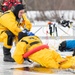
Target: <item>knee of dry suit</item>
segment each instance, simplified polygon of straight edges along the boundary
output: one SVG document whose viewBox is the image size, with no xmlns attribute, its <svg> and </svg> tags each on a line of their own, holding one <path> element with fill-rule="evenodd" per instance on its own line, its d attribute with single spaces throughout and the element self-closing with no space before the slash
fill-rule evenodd
<svg viewBox="0 0 75 75">
<path fill-rule="evenodd" d="M 66 41 L 62 41 L 64 42 L 60 43 L 59 48 L 60 51 L 65 51 L 66 47 Z"/>
<path fill-rule="evenodd" d="M 8 36 L 7 41 L 7 45 L 12 45 L 14 37 L 14 34 L 13 33 L 9 31 L 5 31 L 5 32 Z"/>
<path fill-rule="evenodd" d="M 18 37 L 18 41 L 24 37 L 27 36 L 27 33 L 19 32 Z"/>
</svg>

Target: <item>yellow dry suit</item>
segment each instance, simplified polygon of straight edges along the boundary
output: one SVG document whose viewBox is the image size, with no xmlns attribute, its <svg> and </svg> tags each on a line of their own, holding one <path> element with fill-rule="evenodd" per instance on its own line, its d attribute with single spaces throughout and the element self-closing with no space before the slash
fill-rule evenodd
<svg viewBox="0 0 75 75">
<path fill-rule="evenodd" d="M 66 56 L 66 59 L 65 57 L 66 61 L 61 63 L 60 66 L 60 68 L 66 69 L 69 68 L 75 69 L 75 56 Z"/>
<path fill-rule="evenodd" d="M 58 54 L 55 50 L 47 49 L 49 48 L 46 48 L 42 49 L 34 53 L 27 57 L 30 59 L 35 62 L 36 62 L 45 67 L 50 68 L 59 68 L 59 63 L 64 59 L 59 55 L 61 54 Z M 28 36 L 24 37 L 17 43 L 15 51 L 14 50 L 13 58 L 18 64 L 22 64 L 24 61 L 23 54 L 25 54 L 25 53 L 30 51 L 36 48 L 36 47 L 40 47 L 38 46 L 43 45 L 40 39 L 36 36 Z"/>
<path fill-rule="evenodd" d="M 13 39 L 12 41 L 13 36 L 14 37 L 17 37 L 19 32 L 20 32 L 23 30 L 19 27 L 25 28 L 29 30 L 31 30 L 32 24 L 31 23 L 27 18 L 25 14 L 23 14 L 22 19 L 22 21 L 20 22 L 17 21 L 15 16 L 11 10 L 6 11 L 8 12 L 3 13 L 0 17 L 0 42 L 4 42 L 4 47 L 9 48 L 11 48 L 12 44 Z M 11 40 L 10 38 L 11 36 Z M 9 31 L 10 31 L 10 32 L 9 33 Z M 11 42 L 8 42 L 9 41 Z"/>
</svg>

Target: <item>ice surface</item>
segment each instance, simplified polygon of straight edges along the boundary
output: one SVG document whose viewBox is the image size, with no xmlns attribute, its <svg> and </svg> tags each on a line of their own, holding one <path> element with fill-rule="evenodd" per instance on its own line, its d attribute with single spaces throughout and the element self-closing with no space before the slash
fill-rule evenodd
<svg viewBox="0 0 75 75">
<path fill-rule="evenodd" d="M 60 70 L 56 69 L 58 70 L 53 69 L 49 69 L 40 67 L 34 67 L 34 64 L 30 64 L 25 62 L 25 63 L 21 65 L 14 63 L 8 62 L 4 62 L 3 59 L 3 52 L 2 48 L 3 44 L 1 42 L 0 45 L 0 75 L 74 75 L 75 73 L 73 70 L 65 69 L 67 70 Z M 67 55 L 72 55 L 73 52 L 59 52 L 58 49 L 59 43 L 64 40 L 67 40 L 67 37 L 73 36 L 73 29 L 71 28 L 63 28 L 62 26 L 58 26 L 58 25 L 57 23 L 58 31 L 58 36 L 56 36 L 56 32 L 53 33 L 53 36 L 50 36 L 49 31 L 48 24 L 47 25 L 48 21 L 44 22 L 40 21 L 42 22 L 39 21 L 38 23 L 37 21 L 33 23 L 32 22 L 33 26 L 31 31 L 35 33 L 35 35 L 39 36 L 41 40 L 42 40 L 44 44 L 48 44 L 50 48 L 55 50 L 60 53 L 62 57 L 65 57 Z M 15 49 L 15 45 L 13 45 L 13 47 L 11 51 L 12 53 L 12 55 Z M 66 32 L 64 32 L 58 27 L 60 27 Z M 63 36 L 66 36 L 66 38 L 61 37 Z M 73 37 L 72 37 L 68 39 L 73 39 Z M 48 33 L 45 32 L 47 32 L 48 30 Z"/>
</svg>

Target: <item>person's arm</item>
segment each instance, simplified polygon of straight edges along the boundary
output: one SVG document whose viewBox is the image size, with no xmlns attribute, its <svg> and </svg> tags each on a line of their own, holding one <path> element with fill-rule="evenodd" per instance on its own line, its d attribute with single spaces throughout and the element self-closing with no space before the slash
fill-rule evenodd
<svg viewBox="0 0 75 75">
<path fill-rule="evenodd" d="M 26 16 L 26 14 L 23 14 L 23 18 L 25 23 L 25 28 L 30 31 L 32 27 L 32 25 L 30 21 Z"/>
<path fill-rule="evenodd" d="M 27 44 L 24 42 L 19 41 L 16 46 L 16 48 L 13 55 L 13 59 L 17 62 L 15 63 L 22 64 L 24 61 L 23 55 L 26 51 Z"/>
<path fill-rule="evenodd" d="M 18 23 L 15 19 L 15 17 L 13 17 L 7 14 L 6 14 L 0 18 L 0 24 L 6 28 L 6 29 L 11 31 L 14 35 L 18 36 L 18 33 L 22 31 L 18 26 Z"/>
</svg>

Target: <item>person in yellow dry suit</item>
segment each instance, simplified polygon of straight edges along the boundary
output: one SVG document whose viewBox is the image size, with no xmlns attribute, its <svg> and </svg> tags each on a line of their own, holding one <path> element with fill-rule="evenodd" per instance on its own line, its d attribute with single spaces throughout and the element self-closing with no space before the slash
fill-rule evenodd
<svg viewBox="0 0 75 75">
<path fill-rule="evenodd" d="M 13 55 L 13 59 L 14 59 L 16 63 L 21 64 L 24 62 L 24 58 L 27 58 L 33 61 L 38 63 L 43 66 L 49 68 L 59 68 L 60 67 L 60 63 L 63 61 L 65 61 L 65 59 L 61 57 L 59 53 L 58 53 L 54 50 L 48 49 L 50 48 L 46 45 L 43 45 L 43 44 L 39 37 L 38 37 L 34 35 L 30 34 L 30 32 L 27 32 L 27 35 L 29 35 L 22 38 L 23 37 L 19 34 L 18 36 L 20 41 L 17 43 L 16 48 Z M 27 53 L 28 51 L 28 55 Z M 26 32 L 25 33 L 26 35 Z M 24 55 L 25 54 L 27 55 Z"/>
<path fill-rule="evenodd" d="M 60 68 L 66 69 L 67 68 L 71 68 L 75 69 L 75 56 L 66 56 L 65 58 L 61 57 L 61 55 L 57 52 L 56 51 L 49 48 L 48 45 L 44 45 L 40 39 L 39 37 L 35 36 L 32 32 L 24 30 L 24 31 L 18 34 L 19 41 L 16 46 L 16 48 L 13 55 L 13 59 L 17 62 L 15 63 L 22 64 L 24 62 L 25 58 L 27 58 L 33 61 L 34 62 L 36 62 L 40 64 L 41 66 L 49 68 L 52 68 L 59 69 L 57 68 L 61 69 Z M 73 53 L 74 55 L 74 52 Z"/>
<path fill-rule="evenodd" d="M 14 38 L 19 36 L 18 35 L 21 31 L 22 33 L 22 29 L 27 29 L 29 32 L 31 29 L 32 25 L 28 18 L 27 18 L 25 13 L 24 10 L 25 10 L 24 5 L 20 4 L 19 4 L 15 6 L 13 10 L 9 10 L 3 13 L 0 17 L 0 42 L 3 42 L 4 43 L 3 48 L 3 52 L 4 56 L 3 60 L 6 61 L 10 62 L 14 62 L 14 60 L 11 56 L 11 55 L 10 51 L 13 43 Z"/>
</svg>

